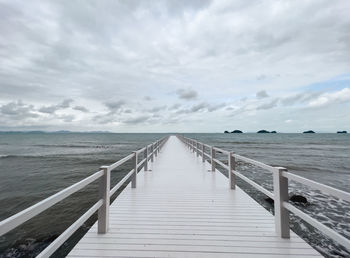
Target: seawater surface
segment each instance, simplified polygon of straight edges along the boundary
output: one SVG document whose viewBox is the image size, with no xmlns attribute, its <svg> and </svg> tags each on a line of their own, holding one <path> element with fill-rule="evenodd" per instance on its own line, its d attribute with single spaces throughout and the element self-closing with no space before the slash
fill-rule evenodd
<svg viewBox="0 0 350 258">
<path fill-rule="evenodd" d="M 166 135 L 167 134 L 125 134 L 103 133 L 0 133 L 0 221 L 69 186 L 99 170 L 99 166 L 110 164 L 138 149 Z M 269 165 L 286 167 L 289 171 L 348 192 L 350 187 L 350 135 L 342 134 L 186 134 L 184 135 L 227 150 L 231 150 L 238 154 L 264 162 Z M 97 184 L 92 184 L 15 229 L 0 238 L 0 257 L 34 257 L 97 201 Z M 350 204 L 295 183 L 291 182 L 289 192 L 305 195 L 309 201 L 308 205 L 298 207 L 307 213 L 346 237 L 350 239 Z M 327 257 L 349 257 L 350 253 L 298 218 L 292 216 L 292 229 Z M 237 169 L 247 176 L 272 191 L 272 177 L 269 172 L 244 163 L 238 163 Z M 96 216 L 92 216 L 84 225 L 54 256 L 63 257 L 96 220 Z M 265 201 L 265 196 L 238 179 L 239 185 L 267 209 L 273 212 L 273 206 Z M 131 164 L 126 164 L 112 172 L 112 185 L 116 184 L 131 168 Z M 226 160 L 223 154 L 219 159 Z"/>
</svg>

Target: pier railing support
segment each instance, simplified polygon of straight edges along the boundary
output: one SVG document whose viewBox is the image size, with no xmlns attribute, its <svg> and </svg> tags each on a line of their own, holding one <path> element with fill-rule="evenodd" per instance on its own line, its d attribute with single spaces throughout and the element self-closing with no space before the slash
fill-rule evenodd
<svg viewBox="0 0 350 258">
<path fill-rule="evenodd" d="M 148 171 L 148 147 L 147 145 L 144 152 L 144 156 L 146 160 L 145 159 L 144 171 Z"/>
<path fill-rule="evenodd" d="M 131 183 L 132 188 L 136 188 L 137 182 L 137 172 L 138 168 L 137 170 L 138 158 L 138 153 L 136 152 L 132 152 L 134 153 L 134 157 L 133 157 L 132 161 L 134 172 L 133 176 L 132 177 L 132 185 Z"/>
<path fill-rule="evenodd" d="M 204 145 L 202 142 L 202 149 L 201 147 L 202 155 L 202 162 L 205 162 L 205 158 L 204 149 Z"/>
<path fill-rule="evenodd" d="M 152 142 L 151 147 L 151 161 L 153 164 L 154 158 L 154 145 Z"/>
<path fill-rule="evenodd" d="M 214 162 L 215 156 L 215 151 L 213 147 L 211 147 L 210 151 L 211 149 L 211 171 L 214 172 L 215 172 L 215 160 Z"/>
<path fill-rule="evenodd" d="M 99 187 L 99 199 L 100 199 L 104 200 L 102 205 L 98 210 L 98 233 L 101 234 L 107 233 L 109 226 L 109 216 L 110 194 L 110 170 L 109 166 L 102 166 L 101 169 L 102 169 L 104 173 L 102 177 L 100 178 Z"/>
<path fill-rule="evenodd" d="M 282 176 L 283 171 L 284 172 L 288 170 L 284 168 L 277 167 L 273 174 L 274 201 L 275 219 L 275 226 L 277 235 L 283 238 L 290 238 L 289 215 L 288 210 L 283 206 L 283 202 L 288 202 L 289 197 L 288 188 L 288 178 Z"/>
<path fill-rule="evenodd" d="M 234 172 L 235 170 L 235 157 L 233 156 L 233 152 L 229 152 L 228 157 L 229 176 L 229 179 L 230 189 L 235 189 L 236 187 L 236 180 Z"/>
<path fill-rule="evenodd" d="M 199 144 L 197 140 L 196 142 L 196 152 L 197 158 L 199 155 Z"/>
</svg>

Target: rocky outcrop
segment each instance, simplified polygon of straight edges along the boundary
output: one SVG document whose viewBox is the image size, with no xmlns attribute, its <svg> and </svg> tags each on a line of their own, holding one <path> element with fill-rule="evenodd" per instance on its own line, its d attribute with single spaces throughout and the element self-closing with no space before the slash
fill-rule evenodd
<svg viewBox="0 0 350 258">
<path fill-rule="evenodd" d="M 271 133 L 269 131 L 265 130 L 260 130 L 256 133 Z"/>
<path fill-rule="evenodd" d="M 294 194 L 290 196 L 289 199 L 292 202 L 302 204 L 308 204 L 307 198 L 301 195 Z M 274 205 L 274 200 L 272 198 L 268 197 L 267 198 L 266 196 L 265 201 L 268 203 L 272 205 Z"/>
<path fill-rule="evenodd" d="M 316 133 L 314 131 L 310 130 L 302 132 L 306 134 L 307 133 Z"/>
<path fill-rule="evenodd" d="M 230 133 L 228 131 L 224 131 L 225 134 Z"/>
<path fill-rule="evenodd" d="M 346 134 L 348 132 L 346 131 L 337 131 L 338 134 Z"/>
<path fill-rule="evenodd" d="M 235 130 L 230 133 L 244 133 L 240 130 Z"/>
</svg>

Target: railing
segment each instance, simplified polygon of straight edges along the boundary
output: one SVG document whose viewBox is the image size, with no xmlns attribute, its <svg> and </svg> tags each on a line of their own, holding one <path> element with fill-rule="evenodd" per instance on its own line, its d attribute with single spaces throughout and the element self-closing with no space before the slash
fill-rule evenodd
<svg viewBox="0 0 350 258">
<path fill-rule="evenodd" d="M 289 212 L 291 212 L 319 230 L 329 237 L 350 250 L 350 240 L 308 215 L 290 203 L 289 202 L 288 180 L 290 180 L 303 184 L 320 191 L 346 201 L 350 202 L 350 193 L 319 183 L 288 172 L 286 168 L 270 166 L 261 162 L 238 155 L 232 152 L 208 145 L 190 138 L 178 135 L 177 137 L 189 147 L 194 152 L 196 152 L 197 158 L 200 154 L 202 157 L 202 161 L 210 160 L 211 170 L 214 172 L 216 168 L 216 163 L 228 171 L 229 179 L 229 186 L 231 189 L 235 189 L 236 182 L 235 178 L 238 177 L 269 197 L 274 200 L 275 218 L 275 225 L 276 233 L 282 238 L 290 238 Z M 236 169 L 236 160 L 246 162 L 267 170 L 271 172 L 273 176 L 273 193 L 264 188 L 240 173 Z M 225 164 L 216 158 L 216 152 L 228 155 L 227 161 L 228 165 Z M 205 152 L 209 149 L 209 153 Z"/>
<path fill-rule="evenodd" d="M 108 166 L 102 166 L 101 169 L 90 176 L 72 185 L 26 209 L 0 222 L 0 236 L 3 235 L 44 211 L 59 202 L 93 182 L 99 179 L 99 200 L 86 212 L 59 236 L 36 257 L 48 257 L 54 253 L 79 227 L 97 211 L 98 213 L 98 233 L 103 234 L 108 231 L 109 221 L 109 211 L 110 197 L 131 177 L 131 187 L 136 189 L 137 181 L 137 172 L 143 168 L 146 172 L 148 169 L 148 161 L 154 162 L 153 161 L 168 138 L 167 136 L 141 149 L 136 151 L 122 159 Z M 112 170 L 120 166 L 130 160 L 132 160 L 133 168 L 126 176 L 111 189 L 110 188 L 110 179 Z M 139 153 L 143 153 L 143 159 L 138 162 Z"/>
</svg>

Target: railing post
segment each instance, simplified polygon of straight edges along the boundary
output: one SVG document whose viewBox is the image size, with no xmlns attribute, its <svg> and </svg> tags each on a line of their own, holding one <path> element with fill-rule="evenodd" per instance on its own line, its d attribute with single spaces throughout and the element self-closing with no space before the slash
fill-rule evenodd
<svg viewBox="0 0 350 258">
<path fill-rule="evenodd" d="M 229 179 L 230 189 L 235 189 L 236 187 L 236 181 L 235 174 L 232 172 L 235 171 L 235 157 L 234 157 L 232 152 L 229 152 L 228 157 L 229 176 Z"/>
<path fill-rule="evenodd" d="M 154 145 L 152 142 L 151 147 L 151 161 L 153 164 L 154 158 Z"/>
<path fill-rule="evenodd" d="M 134 173 L 132 177 L 132 185 L 131 183 L 132 188 L 136 188 L 137 182 L 137 170 L 138 158 L 138 154 L 137 152 L 133 152 L 134 154 L 134 158 L 132 160 L 133 170 L 134 168 Z"/>
<path fill-rule="evenodd" d="M 198 158 L 199 154 L 199 150 L 198 147 L 199 145 L 197 140 L 196 142 L 196 153 Z"/>
<path fill-rule="evenodd" d="M 103 199 L 103 204 L 98 210 L 98 233 L 101 234 L 107 233 L 109 226 L 109 216 L 110 194 L 110 170 L 109 166 L 102 166 L 101 169 L 103 170 L 104 174 L 100 179 L 99 184 L 99 199 Z"/>
<path fill-rule="evenodd" d="M 288 178 L 282 176 L 282 172 L 287 171 L 285 168 L 277 167 L 273 174 L 274 201 L 275 219 L 275 227 L 277 235 L 283 238 L 290 238 L 289 214 L 288 210 L 283 207 L 283 202 L 288 202 L 289 198 L 288 187 Z"/>
<path fill-rule="evenodd" d="M 202 142 L 202 162 L 205 162 L 204 147 L 204 144 Z"/>
<path fill-rule="evenodd" d="M 146 161 L 145 159 L 144 171 L 148 171 L 148 146 L 146 146 L 144 153 L 144 154 Z"/>
<path fill-rule="evenodd" d="M 211 147 L 211 171 L 214 172 L 215 172 L 215 160 L 214 162 L 215 155 L 215 151 L 212 145 Z"/>
</svg>

